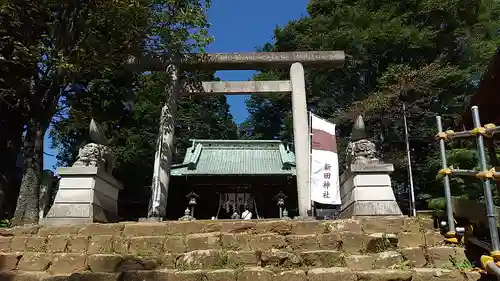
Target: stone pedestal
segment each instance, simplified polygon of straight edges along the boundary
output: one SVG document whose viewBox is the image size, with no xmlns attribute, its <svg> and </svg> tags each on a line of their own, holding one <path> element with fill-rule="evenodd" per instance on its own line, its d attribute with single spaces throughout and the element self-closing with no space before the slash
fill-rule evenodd
<svg viewBox="0 0 500 281">
<path fill-rule="evenodd" d="M 110 175 L 97 167 L 69 167 L 58 169 L 58 173 L 61 178 L 59 184 L 59 189 L 55 198 L 54 202 L 43 223 L 47 225 L 76 224 L 81 224 L 97 222 L 103 223 L 119 221 L 117 203 L 119 191 L 122 189 L 122 184 Z"/>
<path fill-rule="evenodd" d="M 351 164 L 348 170 L 340 177 L 340 190 L 342 205 L 340 216 L 342 218 L 376 216 L 401 216 L 402 213 L 395 199 L 394 193 L 391 184 L 390 173 L 395 170 L 392 164 L 375 163 L 373 164 Z"/>
</svg>

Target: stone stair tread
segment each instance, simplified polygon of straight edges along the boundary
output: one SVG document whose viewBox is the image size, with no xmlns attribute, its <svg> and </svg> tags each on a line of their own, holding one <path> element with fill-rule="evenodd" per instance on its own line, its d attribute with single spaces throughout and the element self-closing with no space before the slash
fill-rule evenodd
<svg viewBox="0 0 500 281">
<path fill-rule="evenodd" d="M 367 280 L 388 281 L 401 280 L 424 281 L 461 281 L 484 280 L 479 272 L 465 272 L 456 270 L 442 269 L 427 269 L 427 268 L 408 270 L 374 270 L 358 271 L 345 268 L 332 267 L 328 268 L 318 268 L 307 270 L 291 270 L 275 273 L 269 269 L 252 267 L 242 268 L 243 269 L 193 270 L 180 271 L 170 270 L 130 271 L 118 273 L 105 273 L 79 272 L 71 274 L 59 274 L 54 275 L 46 273 L 18 271 L 6 271 L 0 272 L 0 280 L 31 281 L 147 281 L 198 281 L 202 280 L 213 281 L 219 280 L 230 281 L 250 281 L 254 280 L 259 281 L 313 281 L 336 280 L 348 280 L 357 281 Z"/>
<path fill-rule="evenodd" d="M 30 270 L 47 271 L 55 273 L 65 273 L 86 268 L 96 272 L 117 272 L 131 270 L 179 269 L 184 270 L 191 269 L 240 268 L 244 266 L 252 266 L 284 268 L 302 268 L 345 267 L 360 270 L 385 269 L 403 269 L 426 267 L 438 268 L 443 267 L 455 267 L 452 261 L 461 263 L 466 262 L 467 258 L 462 248 L 452 247 L 437 247 L 424 249 L 416 247 L 397 250 L 392 250 L 376 253 L 347 254 L 339 251 L 331 250 L 291 251 L 276 249 L 261 251 L 207 250 L 195 250 L 183 253 L 164 253 L 160 255 L 137 256 L 132 254 L 106 253 L 97 253 L 93 254 L 77 253 L 15 252 L 0 253 L 0 270 Z"/>
<path fill-rule="evenodd" d="M 191 234 L 184 236 L 174 235 L 125 237 L 121 235 L 95 235 L 91 236 L 77 235 L 50 235 L 46 237 L 34 236 L 12 236 L 0 237 L 0 251 L 7 252 L 21 252 L 25 251 L 36 252 L 68 252 L 79 253 L 86 252 L 90 254 L 97 253 L 108 253 L 112 252 L 138 254 L 158 254 L 166 252 L 184 252 L 199 249 L 252 250 L 262 250 L 274 248 L 278 249 L 309 250 L 315 250 L 328 249 L 341 250 L 348 253 L 373 252 L 389 249 L 417 247 L 431 247 L 443 245 L 443 236 L 436 232 L 416 233 L 402 232 L 395 236 L 385 236 L 343 231 L 337 233 L 297 235 L 282 235 L 273 233 L 257 234 L 237 233 L 239 234 L 213 232 L 200 234 Z"/>
<path fill-rule="evenodd" d="M 249 232 L 254 234 L 265 233 L 275 233 L 284 235 L 295 234 L 295 235 L 343 231 L 361 232 L 367 234 L 380 233 L 419 232 L 433 229 L 433 221 L 429 219 L 400 217 L 394 218 L 385 218 L 355 219 L 348 219 L 331 221 L 267 220 L 237 221 L 232 220 L 206 221 L 192 221 L 186 222 L 176 221 L 154 222 L 128 222 L 101 224 L 48 226 L 39 225 L 16 227 L 8 229 L 0 229 L 0 236 L 6 237 L 11 236 L 32 236 L 36 235 L 46 237 L 52 235 L 122 235 L 126 237 L 145 236 L 161 236 L 169 234 L 183 235 L 214 232 L 236 233 Z"/>
</svg>

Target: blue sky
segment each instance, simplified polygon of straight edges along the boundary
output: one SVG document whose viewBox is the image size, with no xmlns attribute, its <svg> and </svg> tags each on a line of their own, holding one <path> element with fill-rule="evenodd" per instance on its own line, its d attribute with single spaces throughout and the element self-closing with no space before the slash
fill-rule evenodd
<svg viewBox="0 0 500 281">
<path fill-rule="evenodd" d="M 276 26 L 284 26 L 289 20 L 297 19 L 306 14 L 306 7 L 309 0 L 212 0 L 212 6 L 207 14 L 212 26 L 210 30 L 211 34 L 215 38 L 215 42 L 208 47 L 207 51 L 212 53 L 235 52 L 254 52 L 256 47 L 261 46 L 265 43 L 271 41 L 273 37 L 273 31 Z M 228 102 L 230 106 L 231 113 L 238 124 L 244 121 L 248 115 L 245 105 L 245 100 L 248 96 L 228 96 Z M 245 81 L 252 77 L 253 71 L 221 71 L 216 74 L 223 80 L 232 81 Z M 53 155 L 57 154 L 56 150 L 50 149 L 50 140 L 46 133 L 44 145 L 44 150 L 47 154 L 44 157 L 44 169 L 52 169 L 56 163 L 56 159 Z"/>
</svg>

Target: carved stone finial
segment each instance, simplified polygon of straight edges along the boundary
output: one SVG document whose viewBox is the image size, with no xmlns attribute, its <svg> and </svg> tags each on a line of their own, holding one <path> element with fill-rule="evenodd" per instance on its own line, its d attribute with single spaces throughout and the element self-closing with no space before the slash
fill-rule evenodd
<svg viewBox="0 0 500 281">
<path fill-rule="evenodd" d="M 99 124 L 92 118 L 90 123 L 89 132 L 90 137 L 91 141 L 97 144 L 103 145 L 107 145 L 107 140 L 105 136 L 105 131 L 104 127 Z"/>
<path fill-rule="evenodd" d="M 379 162 L 379 160 L 376 156 L 376 148 L 375 144 L 371 141 L 367 139 L 368 137 L 365 126 L 362 116 L 358 116 L 355 121 L 351 135 L 350 141 L 347 147 L 347 160 L 348 165 L 353 164 L 374 164 Z"/>
<path fill-rule="evenodd" d="M 366 129 L 365 126 L 364 121 L 362 116 L 358 116 L 356 120 L 355 121 L 351 134 L 351 142 L 357 141 L 362 139 L 366 139 L 367 137 Z"/>
<path fill-rule="evenodd" d="M 90 123 L 89 130 L 89 134 L 92 142 L 87 144 L 78 150 L 79 152 L 73 167 L 83 166 L 86 167 L 97 167 L 102 169 L 107 173 L 111 174 L 114 168 L 115 162 L 114 156 L 110 148 L 106 146 L 107 142 L 105 134 L 104 128 L 97 123 L 93 118 Z"/>
</svg>

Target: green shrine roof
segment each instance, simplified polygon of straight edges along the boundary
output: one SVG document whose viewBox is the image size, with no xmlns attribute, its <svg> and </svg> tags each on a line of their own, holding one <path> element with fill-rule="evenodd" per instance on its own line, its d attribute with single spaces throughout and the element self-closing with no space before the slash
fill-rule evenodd
<svg viewBox="0 0 500 281">
<path fill-rule="evenodd" d="M 192 140 L 193 144 L 186 152 L 183 163 L 179 164 L 175 164 L 171 166 L 171 176 L 200 175 L 295 175 L 295 155 L 288 147 L 278 140 Z"/>
</svg>

